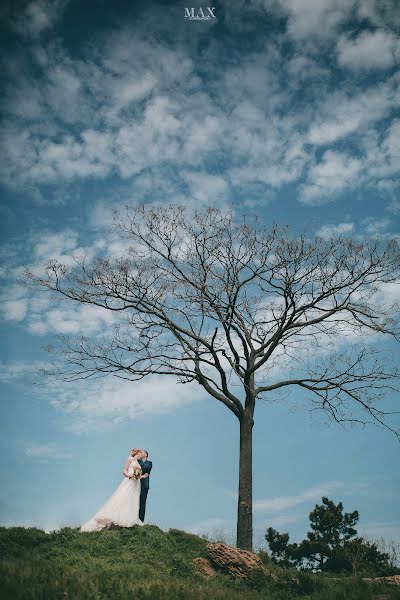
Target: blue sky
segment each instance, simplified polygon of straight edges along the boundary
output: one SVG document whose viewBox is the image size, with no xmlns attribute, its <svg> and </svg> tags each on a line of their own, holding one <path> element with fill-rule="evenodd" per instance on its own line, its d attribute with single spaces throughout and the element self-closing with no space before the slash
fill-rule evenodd
<svg viewBox="0 0 400 600">
<path fill-rule="evenodd" d="M 72 306 L 22 288 L 18 282 L 24 264 L 38 271 L 49 257 L 71 264 L 75 255 L 122 252 L 121 241 L 108 232 L 112 209 L 124 203 L 175 202 L 223 207 L 230 202 L 237 213 L 258 214 L 266 223 L 274 221 L 325 238 L 336 232 L 362 239 L 378 234 L 387 239 L 399 235 L 400 99 L 400 9 L 395 0 L 257 0 L 214 3 L 216 19 L 192 22 L 184 18 L 184 4 L 169 2 L 87 2 L 34 0 L 28 3 L 7 1 L 1 10 L 2 66 L 1 182 L 1 362 L 2 416 L 0 522 L 7 524 L 32 524 L 49 529 L 86 520 L 119 483 L 123 462 L 132 446 L 147 447 L 154 462 L 147 519 L 164 527 L 178 527 L 200 532 L 233 531 L 235 525 L 238 445 L 238 427 L 231 413 L 193 387 L 177 385 L 173 379 L 156 379 L 126 384 L 110 379 L 68 385 L 60 382 L 45 383 L 33 374 L 37 365 L 49 359 L 43 348 L 58 333 L 97 334 L 110 324 L 110 317 L 99 309 Z M 271 525 L 299 540 L 306 531 L 308 514 L 323 495 L 343 501 L 346 510 L 360 510 L 360 530 L 374 537 L 400 538 L 398 444 L 388 431 L 332 428 L 298 407 L 306 405 L 307 397 L 291 397 L 282 405 L 259 404 L 256 410 L 254 483 L 256 543 L 260 543 L 266 528 Z M 399 298 L 396 286 L 384 290 L 389 299 Z"/>
</svg>

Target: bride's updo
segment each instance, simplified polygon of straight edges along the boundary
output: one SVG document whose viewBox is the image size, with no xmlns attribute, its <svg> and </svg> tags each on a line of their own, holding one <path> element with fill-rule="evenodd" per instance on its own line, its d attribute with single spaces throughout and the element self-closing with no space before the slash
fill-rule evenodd
<svg viewBox="0 0 400 600">
<path fill-rule="evenodd" d="M 138 453 L 140 452 L 140 449 L 138 448 L 133 448 L 131 451 L 130 456 L 133 457 Z"/>
</svg>

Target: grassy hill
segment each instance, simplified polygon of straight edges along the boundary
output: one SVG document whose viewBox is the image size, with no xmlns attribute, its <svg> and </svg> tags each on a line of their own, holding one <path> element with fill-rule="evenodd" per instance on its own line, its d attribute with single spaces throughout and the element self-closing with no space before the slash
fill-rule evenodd
<svg viewBox="0 0 400 600">
<path fill-rule="evenodd" d="M 379 583 L 371 585 L 353 578 L 333 579 L 316 575 L 302 574 L 274 567 L 277 577 L 276 582 L 257 572 L 245 582 L 233 579 L 227 575 L 219 574 L 209 579 L 197 573 L 192 561 L 195 557 L 207 557 L 206 539 L 178 530 L 163 531 L 154 525 L 145 526 L 83 534 L 77 529 L 66 528 L 49 534 L 34 528 L 0 528 L 0 597 L 11 600 L 102 599 L 122 600 L 126 599 L 155 600 L 288 600 L 294 598 L 301 598 L 313 600 L 391 600 L 400 599 L 400 590 Z"/>
</svg>

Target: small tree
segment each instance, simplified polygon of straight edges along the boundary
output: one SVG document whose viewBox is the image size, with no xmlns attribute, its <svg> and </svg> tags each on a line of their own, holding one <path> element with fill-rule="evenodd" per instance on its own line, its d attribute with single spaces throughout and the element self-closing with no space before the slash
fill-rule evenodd
<svg viewBox="0 0 400 600">
<path fill-rule="evenodd" d="M 268 528 L 265 538 L 266 538 L 273 561 L 283 566 L 298 566 L 318 571 L 334 572 L 349 571 L 356 575 L 361 571 L 379 574 L 394 572 L 389 560 L 389 554 L 379 551 L 376 544 L 358 536 L 355 526 L 359 518 L 358 511 L 344 514 L 342 502 L 336 504 L 327 497 L 322 497 L 322 505 L 316 505 L 313 511 L 309 513 L 311 531 L 307 533 L 307 538 L 298 544 L 289 544 L 289 533 L 281 534 L 272 528 Z"/>
<path fill-rule="evenodd" d="M 322 497 L 322 505 L 316 505 L 314 509 L 309 515 L 311 531 L 307 533 L 307 539 L 302 543 L 300 552 L 312 565 L 317 564 L 319 570 L 323 570 L 326 559 L 332 559 L 335 555 L 336 549 L 343 545 L 344 542 L 349 540 L 358 533 L 354 527 L 359 518 L 358 512 L 346 513 L 343 512 L 343 505 L 340 501 L 337 505 L 327 497 Z"/>
<path fill-rule="evenodd" d="M 271 555 L 272 561 L 277 564 L 283 567 L 296 566 L 298 563 L 298 547 L 297 543 L 289 544 L 289 533 L 280 533 L 271 527 L 269 527 L 265 536 Z"/>
<path fill-rule="evenodd" d="M 385 243 L 375 240 L 362 243 L 340 238 L 325 240 L 291 236 L 287 228 L 266 227 L 257 220 L 236 222 L 232 213 L 211 208 L 194 212 L 183 206 L 156 207 L 143 205 L 138 207 L 127 207 L 115 216 L 115 231 L 127 244 L 126 252 L 120 256 L 102 256 L 90 261 L 77 259 L 72 267 L 50 259 L 41 277 L 27 270 L 29 283 L 54 292 L 73 302 L 97 306 L 114 313 L 117 323 L 106 330 L 103 337 L 60 337 L 61 347 L 54 347 L 64 360 L 65 367 L 53 369 L 49 374 L 62 375 L 68 380 L 108 374 L 133 381 L 154 375 L 172 376 L 180 383 L 197 382 L 213 398 L 224 405 L 238 421 L 240 457 L 237 523 L 237 545 L 251 550 L 253 536 L 252 503 L 253 428 L 256 401 L 263 398 L 277 399 L 286 390 L 296 388 L 306 393 L 310 408 L 318 408 L 335 422 L 374 423 L 392 430 L 385 418 L 389 413 L 379 402 L 393 386 L 399 372 L 379 350 L 363 340 L 372 334 L 398 336 L 395 306 L 383 306 L 376 296 L 382 286 L 399 280 L 399 250 L 395 240 Z M 355 343 L 341 345 L 350 335 Z"/>
</svg>

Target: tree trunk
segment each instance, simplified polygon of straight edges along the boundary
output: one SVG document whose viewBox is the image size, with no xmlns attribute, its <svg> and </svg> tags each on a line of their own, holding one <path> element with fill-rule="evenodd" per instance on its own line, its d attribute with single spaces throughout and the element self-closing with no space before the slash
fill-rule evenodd
<svg viewBox="0 0 400 600">
<path fill-rule="evenodd" d="M 252 492 L 252 443 L 253 415 L 246 411 L 240 423 L 240 445 L 239 468 L 239 484 L 238 503 L 237 526 L 237 547 L 246 550 L 252 550 L 253 538 Z"/>
</svg>

